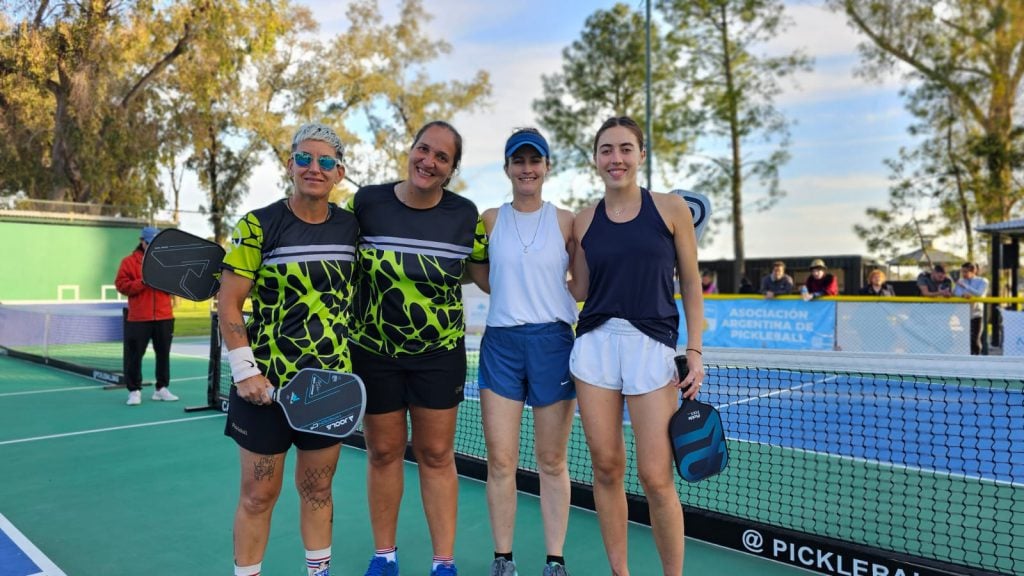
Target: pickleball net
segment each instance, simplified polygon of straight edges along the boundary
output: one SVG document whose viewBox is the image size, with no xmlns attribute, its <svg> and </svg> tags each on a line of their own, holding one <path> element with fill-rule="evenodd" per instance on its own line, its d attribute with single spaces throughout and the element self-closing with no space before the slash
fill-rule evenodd
<svg viewBox="0 0 1024 576">
<path fill-rule="evenodd" d="M 686 511 L 689 536 L 826 574 L 912 574 L 911 567 L 919 574 L 1024 574 L 1024 370 L 1019 360 L 994 358 L 908 357 L 834 353 L 791 353 L 710 349 L 702 400 L 718 407 L 729 440 L 730 464 L 726 472 L 697 484 L 677 483 Z M 486 457 L 472 368 L 469 399 L 461 408 L 455 449 L 478 462 Z M 583 430 L 577 418 L 570 438 L 569 463 L 577 500 L 587 502 L 586 490 L 592 485 L 592 473 Z M 627 466 L 626 485 L 634 519 L 648 519 L 626 413 Z M 525 411 L 519 464 L 524 471 L 535 473 L 531 412 Z"/>
<path fill-rule="evenodd" d="M 696 484 L 676 483 L 686 514 L 687 536 L 824 574 L 879 576 L 945 574 L 1024 574 L 1024 362 L 1013 358 L 888 355 L 826 352 L 709 349 L 705 351 L 706 375 L 701 400 L 718 407 L 729 442 L 730 463 L 726 472 Z M 486 457 L 477 384 L 478 351 L 470 349 L 465 401 L 460 407 L 455 441 L 461 474 L 486 479 Z M 574 504 L 593 508 L 593 475 L 582 426 L 577 416 L 571 434 L 568 456 Z M 632 520 L 650 522 L 637 471 L 628 410 L 624 415 L 627 456 L 626 486 Z M 539 493 L 535 461 L 532 411 L 526 409 L 522 420 L 519 489 Z M 231 382 L 224 359 L 219 398 L 225 399 Z M 361 446 L 361 437 L 353 436 L 350 442 Z"/>
<path fill-rule="evenodd" d="M 121 384 L 123 379 L 123 319 L 124 302 L 104 303 L 56 303 L 0 305 L 0 353 L 81 374 L 114 385 Z"/>
</svg>

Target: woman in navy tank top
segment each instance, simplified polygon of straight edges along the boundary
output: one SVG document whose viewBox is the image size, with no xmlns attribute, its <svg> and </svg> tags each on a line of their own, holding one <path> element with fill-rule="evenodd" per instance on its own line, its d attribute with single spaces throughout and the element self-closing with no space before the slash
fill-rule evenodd
<svg viewBox="0 0 1024 576">
<path fill-rule="evenodd" d="M 623 403 L 628 406 L 635 441 L 638 474 L 649 505 L 653 533 L 665 575 L 679 576 L 682 572 L 684 548 L 683 518 L 673 474 L 672 448 L 666 430 L 679 401 L 680 388 L 689 400 L 697 396 L 704 373 L 702 361 L 703 293 L 697 265 L 696 240 L 691 214 L 683 198 L 672 194 L 653 193 L 638 186 L 637 173 L 646 156 L 643 133 L 636 122 L 626 116 L 608 119 L 595 135 L 594 160 L 606 189 L 601 202 L 580 212 L 573 225 L 577 247 L 572 269 L 577 297 L 586 297 L 569 366 L 576 381 L 579 409 L 592 459 L 596 508 L 608 560 L 614 575 L 628 575 L 627 546 L 627 503 L 624 486 L 626 458 L 623 430 Z M 674 366 L 679 320 L 674 298 L 674 273 L 678 270 L 686 323 L 688 374 L 677 375 Z"/>
</svg>

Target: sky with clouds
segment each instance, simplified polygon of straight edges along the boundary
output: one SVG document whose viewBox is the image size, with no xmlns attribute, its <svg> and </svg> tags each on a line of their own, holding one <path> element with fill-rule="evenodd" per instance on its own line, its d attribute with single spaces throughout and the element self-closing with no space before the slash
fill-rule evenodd
<svg viewBox="0 0 1024 576">
<path fill-rule="evenodd" d="M 812 72 L 798 74 L 776 103 L 791 122 L 791 160 L 781 170 L 781 186 L 788 194 L 769 211 L 745 215 L 747 258 L 867 254 L 865 245 L 852 231 L 853 224 L 867 222 L 863 212 L 870 206 L 883 206 L 887 198 L 888 174 L 882 160 L 896 157 L 899 148 L 913 143 L 906 131 L 911 117 L 904 111 L 896 78 L 877 84 L 854 75 L 859 62 L 856 47 L 860 37 L 847 27 L 843 18 L 824 9 L 818 1 L 788 1 L 787 13 L 795 24 L 767 48 L 771 51 L 801 49 L 816 60 Z M 435 16 L 427 27 L 431 37 L 445 39 L 453 51 L 431 65 L 428 72 L 438 80 L 469 80 L 480 68 L 489 71 L 493 90 L 486 110 L 452 119 L 464 136 L 465 152 L 461 175 L 468 187 L 464 192 L 482 210 L 510 199 L 510 186 L 501 168 L 504 138 L 516 127 L 536 124 L 531 102 L 541 95 L 541 75 L 560 71 L 562 50 L 580 35 L 585 19 L 596 10 L 614 6 L 613 0 L 474 2 L 467 0 L 423 0 L 426 10 Z M 279 170 L 269 158 L 255 170 L 242 211 L 258 208 L 281 196 Z M 343 1 L 306 1 L 318 18 L 324 35 L 331 36 L 347 28 Z M 556 201 L 575 189 L 577 195 L 593 184 L 586 178 L 561 175 L 546 182 L 544 197 Z M 701 249 L 701 260 L 732 258 L 731 229 L 720 225 L 712 241 Z M 204 236 L 211 233 L 200 214 L 185 214 L 182 228 Z M 187 182 L 182 207 L 202 205 L 203 193 L 193 181 Z M 398 1 L 381 0 L 382 13 L 390 22 L 396 18 Z M 654 189 L 688 188 L 688 181 L 664 183 L 655 178 Z M 643 1 L 629 3 L 643 11 Z"/>
</svg>

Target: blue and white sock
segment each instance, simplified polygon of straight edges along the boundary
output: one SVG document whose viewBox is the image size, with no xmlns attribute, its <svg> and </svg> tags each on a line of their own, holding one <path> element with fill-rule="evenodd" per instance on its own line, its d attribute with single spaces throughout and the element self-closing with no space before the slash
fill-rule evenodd
<svg viewBox="0 0 1024 576">
<path fill-rule="evenodd" d="M 260 576 L 261 570 L 261 562 L 256 564 L 247 566 L 238 566 L 236 563 L 234 566 L 234 576 Z"/>
<path fill-rule="evenodd" d="M 331 558 L 331 547 L 318 550 L 305 550 L 305 556 L 306 560 L 307 576 L 329 576 L 329 570 Z"/>
<path fill-rule="evenodd" d="M 433 558 L 432 571 L 442 564 L 451 565 L 455 562 L 453 556 L 441 556 L 435 555 Z"/>
</svg>

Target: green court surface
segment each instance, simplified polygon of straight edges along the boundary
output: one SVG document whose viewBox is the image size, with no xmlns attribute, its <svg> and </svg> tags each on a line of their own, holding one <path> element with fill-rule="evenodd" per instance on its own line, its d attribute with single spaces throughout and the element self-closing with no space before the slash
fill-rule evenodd
<svg viewBox="0 0 1024 576">
<path fill-rule="evenodd" d="M 231 529 L 237 495 L 238 467 L 236 446 L 223 435 L 224 415 L 211 411 L 184 413 L 184 406 L 205 404 L 207 360 L 204 356 L 175 353 L 172 358 L 172 388 L 182 399 L 174 404 L 149 401 L 151 387 L 144 389 L 142 406 L 126 407 L 124 390 L 103 390 L 102 383 L 11 358 L 0 358 L 0 451 L 5 489 L 0 494 L 0 513 L 37 548 L 68 576 L 171 575 L 231 575 Z M 335 524 L 332 571 L 335 576 L 362 575 L 372 548 L 365 494 L 365 453 L 345 446 L 335 484 Z M 492 548 L 483 483 L 465 478 L 460 483 L 459 523 L 456 556 L 461 575 L 486 575 Z M 296 492 L 287 484 L 275 512 L 270 542 L 263 566 L 263 575 L 304 575 Z M 689 540 L 687 546 L 686 574 L 782 576 L 807 572 Z M 428 574 L 431 553 L 413 464 L 408 464 L 399 536 L 403 574 Z M 574 576 L 608 575 L 595 514 L 573 508 L 565 553 Z M 523 575 L 539 574 L 544 552 L 538 500 L 532 496 L 520 494 L 515 553 Z M 631 572 L 637 576 L 661 574 L 649 528 L 634 524 L 630 529 Z M 462 420 L 476 418 L 475 403 L 466 402 Z M 151 355 L 147 355 L 143 374 L 152 375 Z"/>
</svg>

